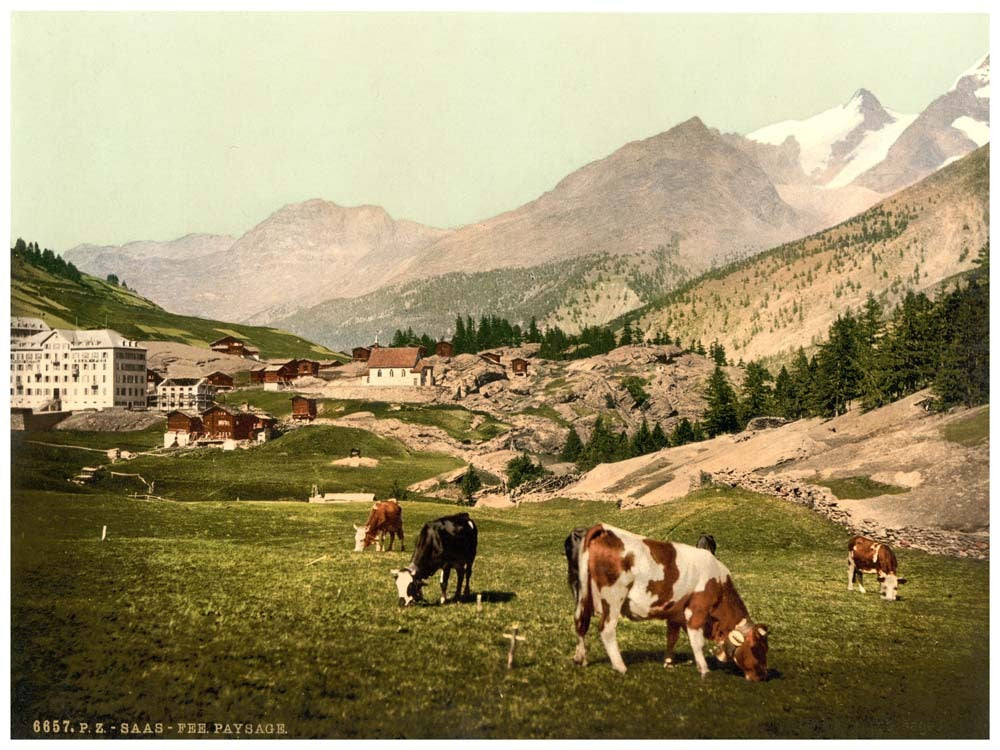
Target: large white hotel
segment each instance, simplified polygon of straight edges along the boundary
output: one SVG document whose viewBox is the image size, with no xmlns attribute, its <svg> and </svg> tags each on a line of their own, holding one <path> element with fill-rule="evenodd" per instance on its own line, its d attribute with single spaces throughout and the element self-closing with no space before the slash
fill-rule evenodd
<svg viewBox="0 0 1000 750">
<path fill-rule="evenodd" d="M 147 351 L 136 343 L 109 329 L 89 330 L 51 329 L 38 318 L 11 318 L 11 406 L 61 411 L 115 407 L 145 408 L 147 402 L 146 391 Z"/>
</svg>

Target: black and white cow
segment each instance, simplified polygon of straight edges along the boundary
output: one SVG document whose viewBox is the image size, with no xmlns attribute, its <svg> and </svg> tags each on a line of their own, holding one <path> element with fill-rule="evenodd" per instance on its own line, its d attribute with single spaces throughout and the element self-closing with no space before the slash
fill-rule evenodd
<svg viewBox="0 0 1000 750">
<path fill-rule="evenodd" d="M 446 590 L 452 566 L 457 570 L 456 598 L 461 594 L 464 576 L 464 595 L 469 596 L 469 584 L 478 542 L 478 529 L 467 513 L 460 513 L 431 521 L 425 524 L 420 531 L 411 563 L 407 568 L 391 571 L 396 583 L 399 605 L 408 606 L 423 600 L 422 587 L 426 585 L 426 579 L 441 569 L 441 603 L 446 602 Z"/>
</svg>

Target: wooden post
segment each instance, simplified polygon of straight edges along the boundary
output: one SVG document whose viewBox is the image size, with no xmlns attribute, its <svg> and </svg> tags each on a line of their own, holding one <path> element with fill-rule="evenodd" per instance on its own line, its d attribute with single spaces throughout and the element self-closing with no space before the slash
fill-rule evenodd
<svg viewBox="0 0 1000 750">
<path fill-rule="evenodd" d="M 106 533 L 107 527 L 105 524 L 102 528 L 102 534 L 101 541 L 104 541 L 106 537 Z"/>
<path fill-rule="evenodd" d="M 477 593 L 476 598 L 476 608 L 477 614 L 482 612 L 483 607 L 482 606 L 482 593 Z"/>
<path fill-rule="evenodd" d="M 510 670 L 512 668 L 514 659 L 517 642 L 526 640 L 523 636 L 518 635 L 519 626 L 517 622 L 512 625 L 512 633 L 505 633 L 503 637 L 509 638 L 511 642 L 508 654 L 507 663 L 507 669 Z"/>
</svg>

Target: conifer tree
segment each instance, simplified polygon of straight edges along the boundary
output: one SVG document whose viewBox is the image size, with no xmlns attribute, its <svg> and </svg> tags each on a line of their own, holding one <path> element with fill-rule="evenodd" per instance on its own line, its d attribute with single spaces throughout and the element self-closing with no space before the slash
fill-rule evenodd
<svg viewBox="0 0 1000 750">
<path fill-rule="evenodd" d="M 736 395 L 721 367 L 717 366 L 709 379 L 705 395 L 708 405 L 703 418 L 704 428 L 710 437 L 729 432 L 734 432 L 738 430 L 737 402 Z"/>
<path fill-rule="evenodd" d="M 561 461 L 570 462 L 576 462 L 579 458 L 584 448 L 582 441 L 575 427 L 571 427 L 565 443 L 560 453 L 559 457 Z"/>
</svg>

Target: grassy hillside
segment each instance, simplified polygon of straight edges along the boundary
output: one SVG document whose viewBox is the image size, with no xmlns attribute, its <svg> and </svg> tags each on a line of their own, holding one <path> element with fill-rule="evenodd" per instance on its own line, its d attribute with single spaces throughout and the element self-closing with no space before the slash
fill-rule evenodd
<svg viewBox="0 0 1000 750">
<path fill-rule="evenodd" d="M 342 349 L 372 340 L 379 331 L 385 340 L 397 327 L 444 337 L 453 327 L 456 314 L 495 315 L 526 324 L 533 316 L 543 325 L 556 325 L 573 334 L 585 326 L 600 324 L 636 308 L 689 277 L 679 261 L 676 242 L 656 250 L 639 252 L 629 256 L 598 254 L 526 268 L 501 269 L 481 272 L 456 272 L 385 288 L 357 298 L 331 300 L 277 321 L 282 326 L 327 345 Z"/>
<path fill-rule="evenodd" d="M 752 359 L 783 355 L 824 338 L 831 323 L 847 308 L 859 309 L 870 292 L 890 309 L 910 290 L 929 290 L 972 268 L 980 248 L 989 238 L 989 149 L 987 145 L 857 216 L 830 229 L 708 273 L 689 282 L 663 298 L 621 319 L 636 321 L 644 332 L 664 331 L 687 342 L 693 339 L 707 343 L 717 338 L 733 358 Z"/>
<path fill-rule="evenodd" d="M 133 292 L 85 274 L 79 282 L 53 275 L 21 258 L 11 255 L 11 315 L 42 318 L 51 327 L 76 328 L 111 328 L 130 338 L 148 341 L 173 341 L 206 348 L 209 343 L 226 335 L 234 335 L 261 349 L 261 358 L 306 357 L 329 359 L 338 356 L 331 350 L 279 329 L 244 325 L 173 314 Z"/>
<path fill-rule="evenodd" d="M 367 506 L 247 502 L 143 503 L 114 494 L 16 491 L 12 500 L 11 731 L 14 737 L 52 736 L 32 724 L 45 717 L 105 722 L 111 737 L 121 733 L 120 722 L 162 722 L 167 737 L 183 722 L 282 722 L 291 737 L 371 738 L 476 737 L 896 738 L 985 738 L 988 733 L 988 563 L 900 551 L 900 570 L 909 580 L 896 603 L 846 590 L 846 532 L 799 506 L 740 492 L 709 489 L 660 507 L 624 512 L 602 503 L 557 501 L 509 510 L 472 510 L 481 535 L 471 590 L 483 594 L 483 613 L 472 602 L 399 609 L 389 570 L 407 564 L 421 523 L 456 511 L 455 505 L 404 502 L 407 551 L 352 553 L 353 524 L 365 519 Z M 710 530 L 754 619 L 771 626 L 770 680 L 755 684 L 717 665 L 704 681 L 698 677 L 685 637 L 678 643 L 679 666 L 664 671 L 665 627 L 660 623 L 620 623 L 619 641 L 629 672 L 613 673 L 595 632 L 588 635 L 590 666 L 578 669 L 569 660 L 576 642 L 562 546 L 569 529 L 603 520 L 647 535 L 690 542 Z M 512 672 L 505 669 L 507 642 L 502 636 L 516 621 L 524 637 Z M 201 496 L 216 496 L 217 479 L 207 478 Z"/>
</svg>

